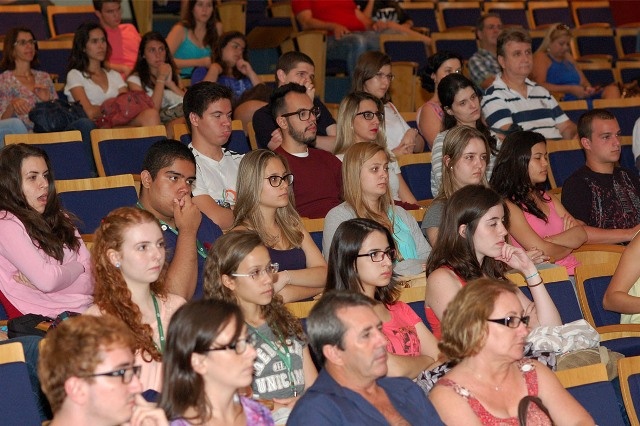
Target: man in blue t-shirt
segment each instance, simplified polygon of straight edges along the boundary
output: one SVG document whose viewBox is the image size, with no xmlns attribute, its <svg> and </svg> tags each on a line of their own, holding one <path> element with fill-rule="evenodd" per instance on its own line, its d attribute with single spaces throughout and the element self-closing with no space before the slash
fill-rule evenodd
<svg viewBox="0 0 640 426">
<path fill-rule="evenodd" d="M 169 292 L 190 299 L 200 299 L 203 294 L 202 278 L 208 249 L 223 232 L 218 226 L 200 212 L 198 208 L 191 200 L 191 190 L 196 178 L 196 164 L 194 156 L 189 148 L 175 140 L 164 139 L 153 144 L 146 155 L 141 172 L 141 185 L 138 206 L 152 213 L 160 222 L 164 237 L 168 267 L 166 280 Z"/>
</svg>

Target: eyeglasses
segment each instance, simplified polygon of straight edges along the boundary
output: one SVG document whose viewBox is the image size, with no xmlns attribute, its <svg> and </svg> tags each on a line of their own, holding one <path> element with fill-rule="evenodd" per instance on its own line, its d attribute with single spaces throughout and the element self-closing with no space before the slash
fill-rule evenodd
<svg viewBox="0 0 640 426">
<path fill-rule="evenodd" d="M 279 187 L 281 186 L 283 181 L 285 181 L 289 186 L 293 184 L 294 179 L 294 175 L 290 173 L 289 173 L 282 176 L 275 175 L 266 177 L 265 179 L 269 181 L 269 184 L 273 187 Z"/>
<path fill-rule="evenodd" d="M 257 270 L 253 272 L 245 274 L 237 273 L 233 273 L 229 275 L 237 277 L 250 277 L 254 280 L 258 279 L 257 278 L 267 274 L 270 275 L 277 273 L 279 269 L 279 263 L 272 263 L 263 269 Z"/>
<path fill-rule="evenodd" d="M 308 121 L 310 118 L 312 113 L 317 119 L 319 117 L 321 112 L 319 107 L 316 106 L 310 109 L 301 109 L 295 112 L 286 113 L 281 115 L 283 117 L 289 117 L 294 115 L 298 115 L 298 118 L 302 121 Z"/>
<path fill-rule="evenodd" d="M 390 248 L 386 250 L 378 250 L 363 254 L 358 254 L 357 257 L 370 257 L 372 262 L 379 262 L 383 261 L 386 255 L 392 262 L 396 260 L 396 250 Z"/>
<path fill-rule="evenodd" d="M 236 342 L 221 347 L 213 348 L 209 348 L 203 351 L 204 352 L 218 351 L 227 350 L 235 350 L 236 354 L 240 355 L 244 353 L 249 345 L 256 347 L 255 346 L 257 340 L 255 334 L 250 334 L 245 338 L 240 338 L 236 340 Z"/>
<path fill-rule="evenodd" d="M 22 39 L 24 40 L 16 40 L 18 41 L 14 42 L 14 46 L 18 46 L 24 47 L 28 45 L 35 46 L 37 46 L 37 40 L 33 39 L 26 40 Z"/>
<path fill-rule="evenodd" d="M 373 119 L 375 115 L 377 117 L 379 121 L 383 121 L 384 119 L 384 113 L 380 112 L 365 111 L 354 114 L 357 115 L 355 116 L 361 115 L 367 120 L 369 121 Z"/>
<path fill-rule="evenodd" d="M 390 83 L 391 82 L 394 80 L 394 74 L 387 74 L 380 72 L 378 72 L 373 76 L 381 80 L 383 79 L 387 79 Z"/>
<path fill-rule="evenodd" d="M 104 373 L 98 373 L 85 376 L 83 377 L 96 377 L 100 376 L 115 377 L 120 377 L 123 384 L 127 384 L 131 383 L 134 375 L 139 378 L 141 370 L 141 366 L 137 365 L 132 366 Z"/>
<path fill-rule="evenodd" d="M 504 318 L 496 319 L 487 319 L 487 321 L 497 323 L 506 326 L 510 328 L 517 328 L 522 322 L 528 327 L 530 320 L 530 315 L 526 315 L 521 317 L 515 316 L 508 316 Z"/>
</svg>

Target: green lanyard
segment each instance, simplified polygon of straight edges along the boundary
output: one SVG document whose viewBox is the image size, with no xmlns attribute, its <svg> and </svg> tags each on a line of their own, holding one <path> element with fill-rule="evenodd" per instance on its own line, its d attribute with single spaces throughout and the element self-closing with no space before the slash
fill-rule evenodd
<svg viewBox="0 0 640 426">
<path fill-rule="evenodd" d="M 207 257 L 207 252 L 205 248 L 201 242 L 196 238 L 197 254 L 204 259 L 208 258 Z M 161 229 L 164 231 L 169 230 L 178 237 L 178 230 L 173 228 L 169 224 L 162 220 L 158 219 L 161 225 Z M 143 210 L 145 210 L 141 203 L 138 200 L 137 207 Z"/>
<path fill-rule="evenodd" d="M 255 328 L 247 323 L 247 325 L 251 331 L 256 333 L 271 349 L 275 351 L 278 356 L 282 361 L 287 369 L 290 384 L 294 397 L 298 396 L 294 382 L 292 365 L 291 356 L 286 342 L 279 338 L 283 351 L 282 351 L 269 339 L 261 333 Z M 282 336 L 278 329 L 277 331 L 278 336 Z"/>
<path fill-rule="evenodd" d="M 164 353 L 165 347 L 165 339 L 163 327 L 161 319 L 160 311 L 158 303 L 155 294 L 151 293 L 152 300 L 154 305 L 157 323 L 159 338 L 160 343 L 160 347 L 156 346 L 160 353 Z"/>
</svg>

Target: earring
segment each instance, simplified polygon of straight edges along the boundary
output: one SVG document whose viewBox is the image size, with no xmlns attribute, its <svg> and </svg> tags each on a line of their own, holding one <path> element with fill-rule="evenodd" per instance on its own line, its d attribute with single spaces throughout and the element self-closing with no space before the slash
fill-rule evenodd
<svg viewBox="0 0 640 426">
<path fill-rule="evenodd" d="M 121 265 L 120 262 L 116 262 L 115 266 L 118 270 L 119 269 Z"/>
</svg>

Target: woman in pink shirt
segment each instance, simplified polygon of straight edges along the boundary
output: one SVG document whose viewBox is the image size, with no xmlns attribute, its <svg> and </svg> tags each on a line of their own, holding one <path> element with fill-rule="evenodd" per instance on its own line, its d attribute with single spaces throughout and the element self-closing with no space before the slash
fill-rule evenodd
<svg viewBox="0 0 640 426">
<path fill-rule="evenodd" d="M 588 237 L 584 228 L 565 209 L 558 198 L 544 189 L 544 185 L 547 180 L 547 171 L 548 163 L 545 137 L 539 133 L 528 131 L 518 131 L 506 137 L 498 154 L 490 183 L 493 188 L 505 198 L 510 217 L 508 229 L 513 244 L 526 250 L 540 249 L 556 263 L 565 267 L 569 275 L 573 275 L 575 268 L 579 263 L 571 252 L 586 242 Z"/>
<path fill-rule="evenodd" d="M 393 273 L 393 264 L 398 254 L 395 241 L 388 229 L 377 222 L 370 219 L 356 218 L 345 221 L 337 228 L 332 241 L 328 259 L 329 270 L 325 292 L 332 290 L 348 290 L 362 293 L 379 302 L 374 308 L 382 322 L 382 331 L 387 338 L 389 376 L 403 376 L 414 379 L 438 359 L 439 352 L 436 339 L 419 317 L 407 304 L 398 300 L 401 292 L 400 286 Z"/>
<path fill-rule="evenodd" d="M 53 173 L 46 153 L 39 148 L 24 144 L 6 146 L 0 153 L 0 242 L 0 300 L 10 318 L 29 313 L 34 313 L 54 317 L 65 311 L 82 312 L 90 305 L 93 286 L 90 270 L 90 256 L 72 220 L 72 216 L 63 209 L 55 190 Z"/>
</svg>

